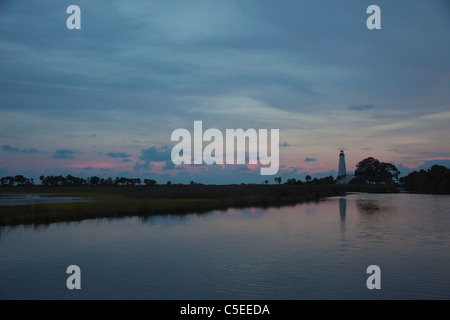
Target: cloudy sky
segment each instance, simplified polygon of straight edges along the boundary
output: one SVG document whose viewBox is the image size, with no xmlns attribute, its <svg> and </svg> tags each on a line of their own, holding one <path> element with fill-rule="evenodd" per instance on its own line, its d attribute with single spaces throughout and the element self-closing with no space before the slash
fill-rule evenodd
<svg viewBox="0 0 450 320">
<path fill-rule="evenodd" d="M 369 156 L 398 165 L 400 169 L 415 168 L 431 161 L 450 159 L 449 121 L 450 117 L 450 1 L 444 0 L 370 0 L 283 0 L 173 0 L 169 1 L 119 0 L 102 1 L 98 0 L 0 0 L 0 176 L 19 174 L 30 176 L 62 174 L 155 178 L 159 183 L 196 181 L 207 183 L 261 182 L 274 177 L 262 177 L 258 168 L 232 165 L 216 165 L 174 166 L 170 160 L 171 134 L 176 128 L 185 128 L 192 132 L 194 120 L 202 120 L 204 129 L 280 129 L 280 175 L 286 178 L 335 173 L 340 149 L 346 151 L 347 171 L 353 171 L 359 161 Z M 367 7 L 376 3 L 381 9 L 381 30 L 370 30 L 366 27 Z M 66 7 L 76 3 L 81 9 L 81 30 L 68 30 Z"/>
</svg>

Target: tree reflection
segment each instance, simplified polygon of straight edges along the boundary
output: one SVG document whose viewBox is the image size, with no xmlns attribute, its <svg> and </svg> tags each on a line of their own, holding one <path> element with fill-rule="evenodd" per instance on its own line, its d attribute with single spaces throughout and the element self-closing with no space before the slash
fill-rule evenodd
<svg viewBox="0 0 450 320">
<path fill-rule="evenodd" d="M 372 214 L 380 212 L 382 209 L 378 201 L 370 199 L 366 199 L 364 200 L 357 200 L 356 202 L 357 208 L 360 213 L 368 214 Z"/>
</svg>

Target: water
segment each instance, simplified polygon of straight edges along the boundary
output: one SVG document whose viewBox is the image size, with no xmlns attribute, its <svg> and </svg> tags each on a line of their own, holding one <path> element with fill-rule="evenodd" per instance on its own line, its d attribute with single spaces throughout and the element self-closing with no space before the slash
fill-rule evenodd
<svg viewBox="0 0 450 320">
<path fill-rule="evenodd" d="M 3 227 L 0 236 L 0 299 L 335 299 L 450 299 L 450 265 L 449 244 L 450 196 L 399 194 L 353 194 L 342 198 L 331 198 L 323 202 L 302 204 L 292 207 L 273 208 L 265 210 L 253 208 L 179 217 L 163 216 L 146 219 L 134 218 L 112 219 L 54 224 L 44 227 L 19 226 L 15 228 Z M 68 290 L 66 268 L 74 264 L 81 268 L 81 290 Z M 369 290 L 365 283 L 370 275 L 365 272 L 369 265 L 378 265 L 381 270 L 381 290 Z"/>
<path fill-rule="evenodd" d="M 12 194 L 10 195 L 0 195 L 0 206 L 6 206 L 29 205 L 34 204 L 55 203 L 83 202 L 90 201 L 90 200 L 79 197 L 56 196 L 51 194 Z"/>
</svg>

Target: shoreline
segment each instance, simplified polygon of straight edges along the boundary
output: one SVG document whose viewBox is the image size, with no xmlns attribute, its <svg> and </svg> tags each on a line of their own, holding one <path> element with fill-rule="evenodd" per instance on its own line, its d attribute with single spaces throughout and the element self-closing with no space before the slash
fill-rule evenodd
<svg viewBox="0 0 450 320">
<path fill-rule="evenodd" d="M 72 197 L 83 198 L 91 201 L 84 202 L 46 203 L 9 206 L 0 206 L 0 226 L 37 225 L 46 225 L 59 222 L 71 222 L 94 219 L 128 217 L 132 216 L 145 217 L 168 214 L 172 215 L 201 214 L 216 210 L 226 210 L 232 208 L 256 207 L 262 208 L 290 206 L 306 202 L 319 201 L 331 196 L 342 196 L 349 192 L 386 193 L 398 192 L 396 186 L 362 186 L 336 185 L 268 185 L 244 184 L 242 185 L 165 185 L 127 187 L 123 186 L 114 186 L 54 187 L 37 186 L 7 187 L 0 188 L 0 195 L 25 194 L 48 194 L 59 197 Z"/>
</svg>

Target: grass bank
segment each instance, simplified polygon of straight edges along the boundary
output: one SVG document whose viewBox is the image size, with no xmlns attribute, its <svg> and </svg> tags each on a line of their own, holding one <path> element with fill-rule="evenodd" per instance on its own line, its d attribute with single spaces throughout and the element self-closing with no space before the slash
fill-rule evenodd
<svg viewBox="0 0 450 320">
<path fill-rule="evenodd" d="M 33 186 L 0 188 L 0 194 L 41 193 L 47 193 L 57 196 L 66 196 L 81 197 L 92 200 L 92 202 L 58 203 L 38 204 L 0 207 L 0 226 L 12 226 L 24 224 L 48 224 L 56 222 L 67 222 L 93 219 L 138 216 L 144 217 L 167 214 L 182 215 L 192 213 L 203 213 L 215 210 L 225 210 L 231 208 L 258 207 L 262 208 L 286 206 L 309 201 L 318 201 L 326 197 L 343 195 L 347 192 L 395 192 L 385 187 L 368 186 L 364 190 L 355 186 L 350 187 L 339 185 L 169 185 L 157 185 L 155 186 L 143 186 L 125 187 L 121 186 L 83 187 L 53 187 Z"/>
</svg>

